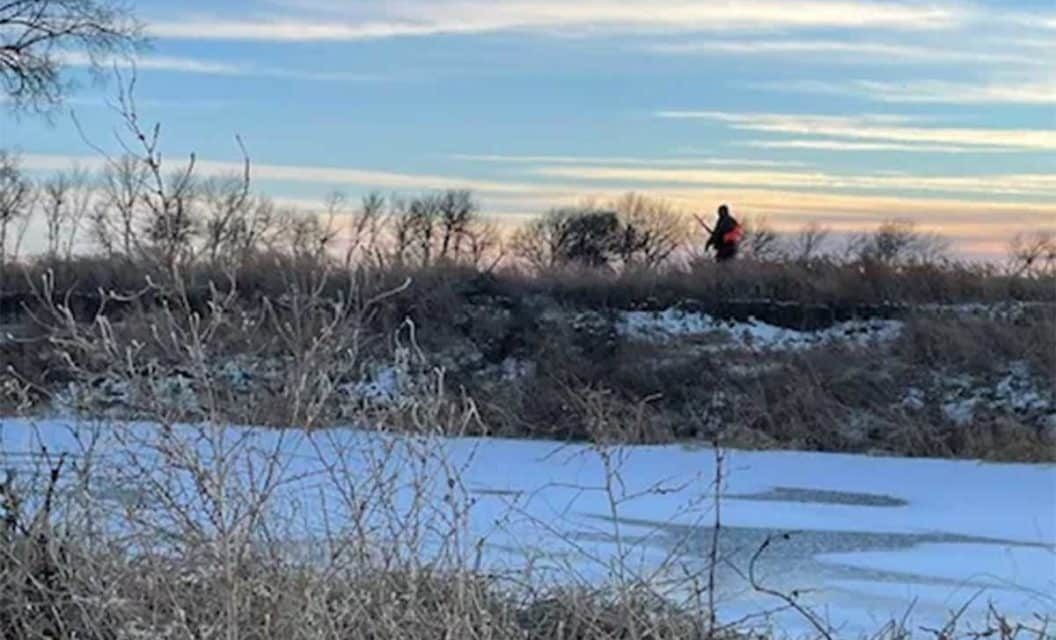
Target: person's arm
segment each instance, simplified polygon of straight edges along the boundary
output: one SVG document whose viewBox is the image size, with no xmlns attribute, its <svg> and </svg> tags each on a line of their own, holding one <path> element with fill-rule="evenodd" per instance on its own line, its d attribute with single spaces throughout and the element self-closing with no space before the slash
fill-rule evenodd
<svg viewBox="0 0 1056 640">
<path fill-rule="evenodd" d="M 715 232 L 704 220 L 700 215 L 696 215 L 694 216 L 703 229 L 707 232 L 708 236 L 704 249 L 707 250 L 714 246 L 717 246 L 715 239 L 716 237 Z"/>
<path fill-rule="evenodd" d="M 715 229 L 711 231 L 709 238 L 704 249 L 713 248 L 719 249 L 718 248 L 722 243 L 720 232 L 721 222 Z"/>
</svg>

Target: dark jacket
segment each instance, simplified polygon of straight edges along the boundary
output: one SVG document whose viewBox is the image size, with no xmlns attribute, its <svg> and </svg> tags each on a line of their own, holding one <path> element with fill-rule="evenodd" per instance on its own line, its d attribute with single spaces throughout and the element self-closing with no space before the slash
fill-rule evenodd
<svg viewBox="0 0 1056 640">
<path fill-rule="evenodd" d="M 731 259 L 736 256 L 738 245 L 737 241 L 729 241 L 726 236 L 740 227 L 737 220 L 731 215 L 720 216 L 705 246 L 705 249 L 714 247 L 716 251 L 716 259 L 720 261 Z"/>
</svg>

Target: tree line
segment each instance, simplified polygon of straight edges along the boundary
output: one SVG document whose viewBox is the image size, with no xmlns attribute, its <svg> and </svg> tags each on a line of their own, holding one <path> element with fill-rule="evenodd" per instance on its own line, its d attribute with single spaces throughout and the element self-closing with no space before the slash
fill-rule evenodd
<svg viewBox="0 0 1056 640">
<path fill-rule="evenodd" d="M 274 252 L 357 265 L 426 267 L 441 264 L 459 264 L 488 269 L 509 262 L 541 270 L 570 267 L 613 270 L 654 269 L 699 255 L 704 236 L 687 210 L 663 198 L 632 192 L 608 201 L 587 201 L 575 206 L 558 206 L 506 233 L 470 190 L 452 189 L 406 196 L 369 193 L 357 205 L 337 192 L 327 197 L 321 211 L 309 213 L 285 206 L 250 189 L 251 166 L 247 157 L 243 174 L 200 178 L 195 173 L 193 159 L 176 170 L 163 170 L 155 142 L 147 142 L 145 152 L 106 159 L 102 171 L 71 170 L 35 182 L 21 169 L 16 155 L 0 150 L 0 263 L 18 258 L 21 241 L 32 223 L 43 235 L 43 256 L 68 260 L 78 253 L 150 261 L 171 269 L 199 262 L 223 266 L 241 264 L 260 252 Z M 791 261 L 805 263 L 820 259 L 880 263 L 888 265 L 941 262 L 949 256 L 949 244 L 937 235 L 921 232 L 911 222 L 892 220 L 837 244 L 831 231 L 816 221 L 791 234 L 777 234 L 765 219 L 748 219 L 743 244 L 743 258 L 756 261 Z M 1018 235 L 1008 247 L 1012 267 L 1020 274 L 1048 273 L 1056 266 L 1056 240 L 1047 232 Z"/>
</svg>

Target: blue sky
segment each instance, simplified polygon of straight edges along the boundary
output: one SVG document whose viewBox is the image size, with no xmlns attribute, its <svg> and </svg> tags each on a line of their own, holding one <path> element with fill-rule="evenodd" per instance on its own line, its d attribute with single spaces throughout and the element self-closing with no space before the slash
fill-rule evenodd
<svg viewBox="0 0 1056 640">
<path fill-rule="evenodd" d="M 953 2 L 786 0 L 697 1 L 543 0 L 245 0 L 164 2 L 142 0 L 133 4 L 154 40 L 139 60 L 137 93 L 142 119 L 163 122 L 163 147 L 172 161 L 196 151 L 204 173 L 232 172 L 239 157 L 234 135 L 242 135 L 254 162 L 256 188 L 288 203 L 312 207 L 335 188 L 354 196 L 370 190 L 409 192 L 452 185 L 475 188 L 489 213 L 510 221 L 567 202 L 634 189 L 668 197 L 690 208 L 711 211 L 720 202 L 786 230 L 816 219 L 838 230 L 864 229 L 888 217 L 906 217 L 956 238 L 963 254 L 997 254 L 1013 232 L 1056 227 L 1056 11 L 1051 0 Z M 0 146 L 18 148 L 28 169 L 44 171 L 76 162 L 90 167 L 93 155 L 66 114 L 46 122 L 1 114 Z M 114 89 L 84 82 L 69 104 L 94 142 L 112 149 L 117 119 L 105 102 Z M 67 56 L 76 76 L 83 60 Z"/>
</svg>

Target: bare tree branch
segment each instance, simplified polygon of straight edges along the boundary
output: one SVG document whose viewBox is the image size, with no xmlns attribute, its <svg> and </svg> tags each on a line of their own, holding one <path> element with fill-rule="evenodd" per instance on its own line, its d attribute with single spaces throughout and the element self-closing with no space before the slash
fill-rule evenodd
<svg viewBox="0 0 1056 640">
<path fill-rule="evenodd" d="M 23 0 L 0 4 L 0 92 L 8 97 L 16 112 L 26 111 L 46 114 L 59 105 L 74 83 L 63 74 L 65 63 L 86 57 L 89 64 L 98 71 L 107 60 L 129 56 L 145 45 L 142 25 L 135 19 L 127 6 L 117 0 Z"/>
</svg>

